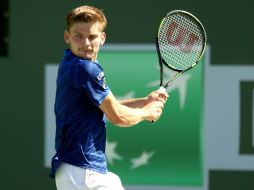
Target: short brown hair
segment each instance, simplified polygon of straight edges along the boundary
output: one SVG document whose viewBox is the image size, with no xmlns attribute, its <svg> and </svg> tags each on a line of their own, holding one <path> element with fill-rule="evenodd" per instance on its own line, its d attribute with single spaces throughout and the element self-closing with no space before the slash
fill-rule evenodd
<svg viewBox="0 0 254 190">
<path fill-rule="evenodd" d="M 95 7 L 89 6 L 81 6 L 74 9 L 73 9 L 67 14 L 66 19 L 67 30 L 69 31 L 69 30 L 74 23 L 83 22 L 94 22 L 98 21 L 101 25 L 101 29 L 103 32 L 106 28 L 107 24 L 107 20 L 102 10 L 99 9 Z"/>
</svg>

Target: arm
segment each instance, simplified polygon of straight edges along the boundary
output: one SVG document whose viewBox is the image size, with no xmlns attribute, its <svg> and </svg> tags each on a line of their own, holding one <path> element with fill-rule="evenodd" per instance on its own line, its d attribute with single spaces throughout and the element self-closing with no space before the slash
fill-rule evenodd
<svg viewBox="0 0 254 190">
<path fill-rule="evenodd" d="M 119 103 L 128 107 L 133 108 L 140 108 L 146 105 L 147 101 L 147 99 L 145 98 L 136 98 L 134 99 L 120 100 Z"/>
<path fill-rule="evenodd" d="M 157 93 L 157 98 L 154 98 L 155 93 L 152 93 L 148 96 L 144 98 L 132 99 L 119 102 L 116 99 L 112 93 L 110 92 L 108 96 L 104 99 L 99 107 L 106 115 L 109 121 L 115 125 L 117 125 L 123 127 L 129 127 L 134 125 L 144 120 L 157 120 L 160 116 L 161 115 L 163 106 L 166 100 L 165 99 L 161 100 L 161 98 L 158 98 L 158 94 Z"/>
<path fill-rule="evenodd" d="M 143 98 L 138 98 L 123 100 L 119 101 L 119 103 L 128 107 L 133 108 L 141 108 L 150 103 L 153 101 L 161 101 L 165 104 L 166 101 L 168 97 L 168 94 L 166 92 L 162 92 L 157 90 L 152 92 L 147 96 Z"/>
</svg>

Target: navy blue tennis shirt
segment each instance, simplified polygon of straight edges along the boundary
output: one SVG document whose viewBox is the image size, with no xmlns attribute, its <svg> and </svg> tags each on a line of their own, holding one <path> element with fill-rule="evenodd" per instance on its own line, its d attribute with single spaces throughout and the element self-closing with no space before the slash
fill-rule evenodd
<svg viewBox="0 0 254 190">
<path fill-rule="evenodd" d="M 79 167 L 91 169 L 101 173 L 107 173 L 107 164 L 105 154 L 106 132 L 106 124 L 105 115 L 98 107 L 107 95 L 109 94 L 110 90 L 105 81 L 105 76 L 102 67 L 96 62 L 80 58 L 76 56 L 68 49 L 65 52 L 65 56 L 59 66 L 57 80 L 57 86 L 55 102 L 56 130 L 55 145 L 56 153 L 52 159 L 52 164 L 51 177 L 54 177 L 57 169 L 63 161 L 64 162 Z"/>
</svg>

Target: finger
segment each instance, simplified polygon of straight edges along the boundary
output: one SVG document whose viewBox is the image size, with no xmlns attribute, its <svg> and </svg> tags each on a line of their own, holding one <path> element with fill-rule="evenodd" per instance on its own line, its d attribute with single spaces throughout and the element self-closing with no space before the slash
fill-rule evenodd
<svg viewBox="0 0 254 190">
<path fill-rule="evenodd" d="M 163 92 L 159 91 L 158 94 L 158 96 L 162 97 L 166 99 L 169 97 L 168 93 L 167 92 Z"/>
<path fill-rule="evenodd" d="M 166 99 L 161 97 L 158 97 L 157 100 L 158 101 L 162 102 L 164 105 L 166 103 Z"/>
<path fill-rule="evenodd" d="M 158 106 L 163 108 L 166 102 L 164 99 L 159 98 L 156 103 L 157 103 Z"/>
</svg>

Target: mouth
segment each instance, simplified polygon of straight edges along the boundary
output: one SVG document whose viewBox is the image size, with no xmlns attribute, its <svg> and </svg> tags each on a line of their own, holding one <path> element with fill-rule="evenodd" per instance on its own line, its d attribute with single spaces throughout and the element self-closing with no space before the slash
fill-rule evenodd
<svg viewBox="0 0 254 190">
<path fill-rule="evenodd" d="M 80 57 L 82 57 L 86 59 L 93 59 L 94 55 L 94 54 L 93 50 L 85 49 L 78 49 L 78 53 Z"/>
<path fill-rule="evenodd" d="M 90 50 L 84 49 L 79 49 L 80 52 L 87 53 L 92 53 L 94 51 Z"/>
</svg>

